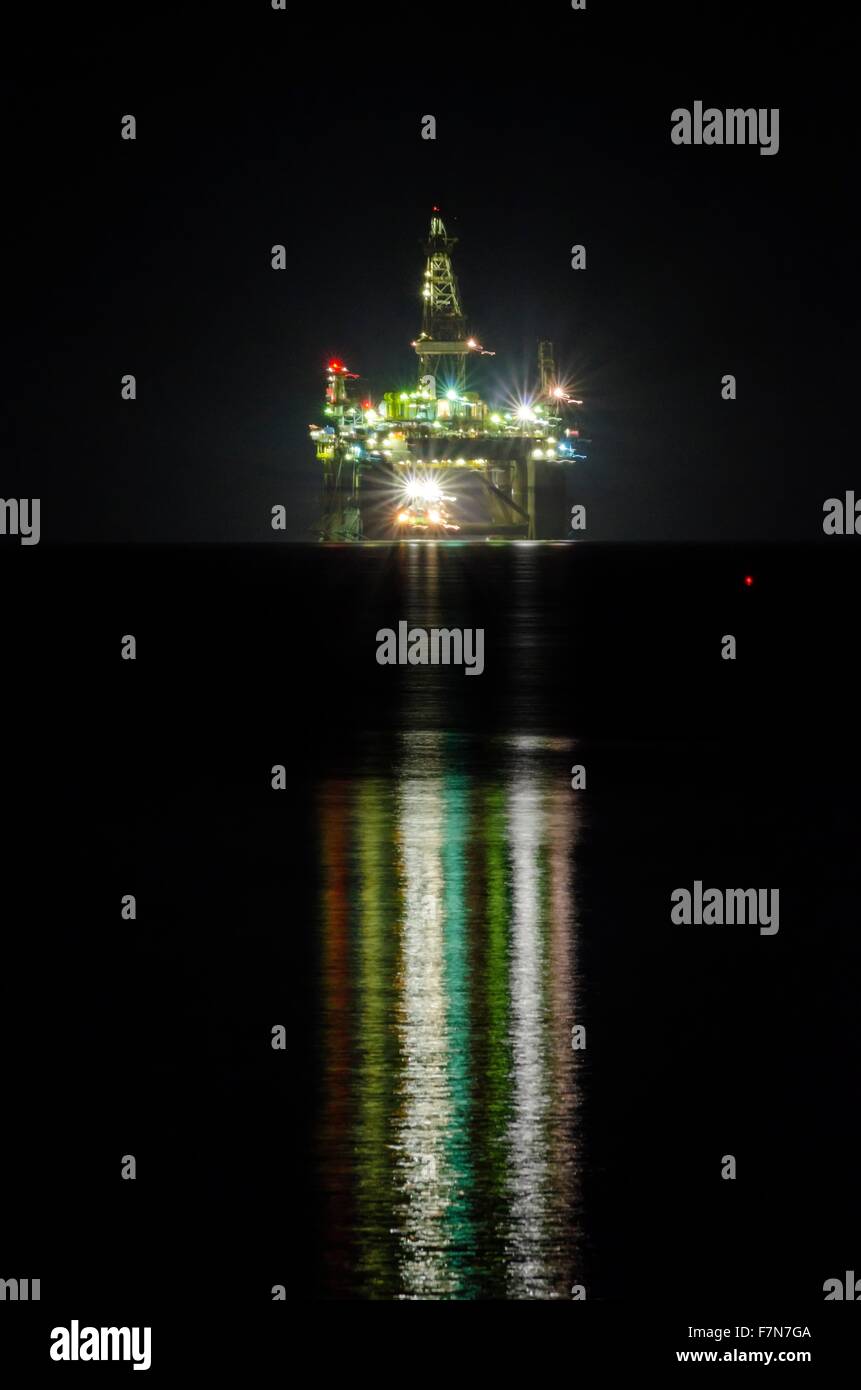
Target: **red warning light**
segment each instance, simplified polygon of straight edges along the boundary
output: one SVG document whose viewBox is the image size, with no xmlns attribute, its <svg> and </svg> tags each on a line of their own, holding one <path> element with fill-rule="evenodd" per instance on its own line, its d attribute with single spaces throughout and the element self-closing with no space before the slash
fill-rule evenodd
<svg viewBox="0 0 861 1390">
<path fill-rule="evenodd" d="M 744 583 L 747 588 L 752 587 L 754 583 L 754 579 L 752 575 L 749 574 L 744 576 Z"/>
<path fill-rule="evenodd" d="M 334 371 L 338 371 L 343 369 L 343 364 L 336 360 L 334 360 L 329 363 L 329 370 Z"/>
<path fill-rule="evenodd" d="M 440 209 L 438 205 L 433 205 L 432 210 L 432 211 L 437 213 L 441 210 Z"/>
</svg>

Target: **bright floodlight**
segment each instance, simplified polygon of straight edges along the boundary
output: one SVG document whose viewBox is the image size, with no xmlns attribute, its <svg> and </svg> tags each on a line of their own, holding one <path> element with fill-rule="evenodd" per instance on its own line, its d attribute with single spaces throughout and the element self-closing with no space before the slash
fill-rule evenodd
<svg viewBox="0 0 861 1390">
<path fill-rule="evenodd" d="M 429 503 L 439 501 L 443 498 L 439 483 L 434 480 L 426 480 L 414 478 L 407 478 L 404 484 L 404 494 L 407 499 L 422 501 Z"/>
<path fill-rule="evenodd" d="M 446 396 L 448 400 L 453 401 L 457 400 L 457 391 L 452 389 L 446 392 Z"/>
<path fill-rule="evenodd" d="M 534 420 L 534 414 L 532 409 L 528 404 L 523 404 L 517 407 L 516 414 L 517 419 L 525 422 Z"/>
</svg>

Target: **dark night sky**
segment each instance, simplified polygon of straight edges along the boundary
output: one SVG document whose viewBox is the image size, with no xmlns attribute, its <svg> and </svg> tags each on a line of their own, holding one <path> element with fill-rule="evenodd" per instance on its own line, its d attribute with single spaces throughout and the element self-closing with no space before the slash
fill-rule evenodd
<svg viewBox="0 0 861 1390">
<path fill-rule="evenodd" d="M 253 64 L 132 65 L 112 77 L 6 87 L 7 170 L 17 244 L 6 266 L 23 297 L 14 330 L 12 447 L 5 459 L 4 495 L 41 496 L 44 540 L 268 540 L 270 506 L 288 503 L 291 539 L 308 538 L 316 512 L 317 472 L 305 426 L 319 415 L 322 364 L 337 352 L 378 391 L 410 381 L 415 370 L 409 342 L 420 326 L 421 239 L 434 201 L 460 239 L 456 265 L 471 326 L 498 355 L 482 363 L 490 378 L 516 384 L 532 372 L 536 340 L 548 336 L 586 401 L 592 449 L 577 478 L 595 540 L 819 539 L 823 499 L 859 483 L 849 411 L 854 385 L 856 246 L 849 212 L 857 169 L 839 83 L 829 68 L 839 37 L 820 33 L 806 57 L 804 35 L 794 34 L 794 58 L 773 43 L 761 65 L 704 67 L 709 27 L 697 29 L 697 54 L 665 61 L 653 30 L 648 56 L 630 32 L 624 63 L 608 18 L 574 46 L 569 25 L 582 17 L 554 11 L 531 61 L 511 44 L 501 65 L 455 61 L 447 75 L 418 52 L 408 61 L 373 59 L 374 25 L 363 46 L 344 42 L 366 74 L 359 87 L 316 79 L 312 31 L 302 62 Z M 671 110 L 699 99 L 716 106 L 780 106 L 780 152 L 772 158 L 750 148 L 676 148 L 669 140 Z M 120 117 L 131 110 L 139 122 L 135 144 L 120 140 Z M 286 243 L 289 271 L 269 269 L 269 247 Z M 137 376 L 138 401 L 120 402 L 120 376 Z M 571 271 L 569 247 L 587 245 L 588 271 Z M 720 400 L 723 373 L 738 377 L 738 401 Z M 420 140 L 420 116 L 437 116 L 438 140 Z"/>
</svg>

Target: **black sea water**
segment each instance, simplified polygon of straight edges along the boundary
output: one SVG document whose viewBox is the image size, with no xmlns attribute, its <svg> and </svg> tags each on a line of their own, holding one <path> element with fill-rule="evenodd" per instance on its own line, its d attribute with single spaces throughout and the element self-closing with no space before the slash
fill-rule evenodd
<svg viewBox="0 0 861 1390">
<path fill-rule="evenodd" d="M 282 1284 L 291 1298 L 564 1300 L 668 1299 L 682 1284 L 704 1294 L 820 1300 L 823 1279 L 852 1265 L 844 1231 L 857 1219 L 857 1116 L 846 1079 L 857 1070 L 858 739 L 853 677 L 858 586 L 851 541 L 804 550 L 518 544 L 50 549 L 15 556 L 30 563 L 15 630 L 22 658 L 12 698 L 24 821 L 51 862 L 20 889 L 39 922 L 12 942 L 16 1018 L 43 1017 L 51 1106 L 39 1108 L 25 1142 L 34 1192 L 49 1178 L 57 1209 L 87 1211 L 86 1247 L 44 1238 L 16 1261 L 55 1288 L 74 1275 L 81 1317 L 119 1279 L 143 1323 L 155 1289 L 171 1308 L 184 1296 L 165 1279 L 166 1263 L 250 1302 Z M 780 891 L 780 932 L 673 924 L 670 894 L 693 881 Z M 404 620 L 414 627 L 484 629 L 484 669 L 378 664 L 376 634 Z M 120 1157 L 137 1156 L 136 1182 L 120 1182 Z M 136 921 L 121 920 L 121 898 L 136 895 Z M 125 635 L 136 636 L 136 661 L 120 660 Z M 736 661 L 721 659 L 725 635 L 737 637 Z M 725 1156 L 735 1156 L 738 1179 L 721 1179 Z M 25 1228 L 22 1211 L 12 1216 L 12 1245 Z M 286 1049 L 270 1046 L 275 1027 L 286 1029 Z"/>
</svg>

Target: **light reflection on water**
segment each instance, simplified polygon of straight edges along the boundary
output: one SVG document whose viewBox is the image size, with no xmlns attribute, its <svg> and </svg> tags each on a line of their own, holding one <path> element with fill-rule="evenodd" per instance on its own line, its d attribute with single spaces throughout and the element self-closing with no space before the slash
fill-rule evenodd
<svg viewBox="0 0 861 1390">
<path fill-rule="evenodd" d="M 326 1294 L 392 1298 L 567 1297 L 578 1273 L 580 1156 L 577 1061 L 569 1040 L 578 1015 L 573 849 L 578 829 L 574 797 L 563 775 L 568 744 L 536 738 L 495 742 L 491 763 L 474 773 L 450 736 L 426 731 L 399 736 L 393 766 L 322 784 L 318 797 L 322 863 L 320 1007 L 324 1025 L 322 1100 L 316 1162 L 326 1210 L 321 1253 Z"/>
</svg>

